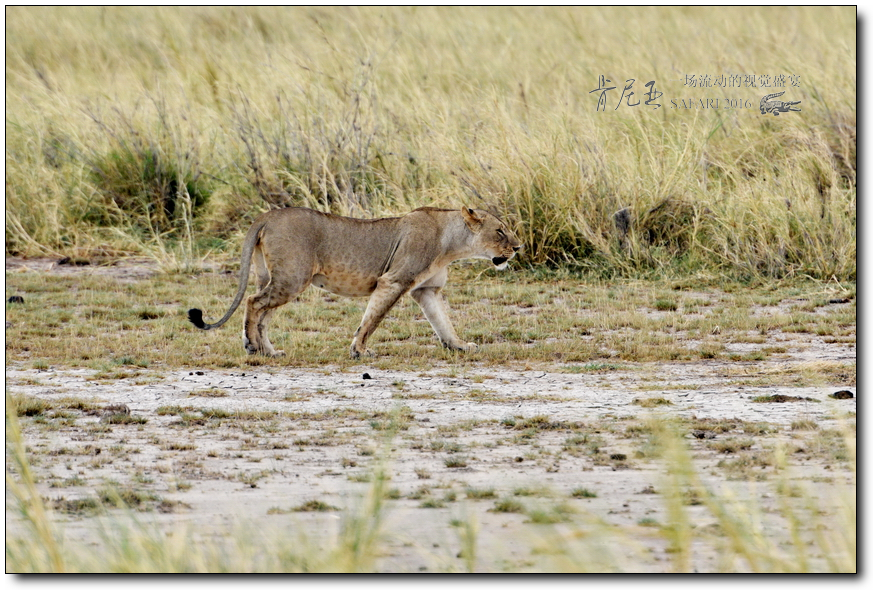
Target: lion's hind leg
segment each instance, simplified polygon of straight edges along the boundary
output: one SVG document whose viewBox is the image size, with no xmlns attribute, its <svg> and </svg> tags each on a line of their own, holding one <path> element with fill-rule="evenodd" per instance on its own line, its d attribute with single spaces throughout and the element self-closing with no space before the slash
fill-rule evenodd
<svg viewBox="0 0 873 590">
<path fill-rule="evenodd" d="M 249 354 L 263 354 L 267 356 L 283 356 L 285 352 L 275 350 L 267 334 L 268 324 L 276 308 L 285 304 L 308 287 L 312 276 L 311 269 L 307 267 L 305 271 L 298 269 L 296 273 L 283 272 L 283 269 L 273 269 L 272 274 L 268 270 L 261 252 L 256 252 L 254 258 L 259 291 L 247 299 L 243 339 L 244 347 Z"/>
</svg>

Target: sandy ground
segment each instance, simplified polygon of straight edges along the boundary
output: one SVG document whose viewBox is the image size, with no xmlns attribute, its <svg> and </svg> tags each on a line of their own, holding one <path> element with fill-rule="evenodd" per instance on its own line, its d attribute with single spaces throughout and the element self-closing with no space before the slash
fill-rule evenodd
<svg viewBox="0 0 873 590">
<path fill-rule="evenodd" d="M 365 364 L 341 370 L 335 368 L 165 371 L 139 368 L 126 378 L 109 381 L 92 380 L 95 371 L 57 368 L 38 370 L 6 364 L 6 386 L 13 392 L 57 402 L 72 397 L 90 400 L 98 407 L 126 404 L 132 416 L 146 418 L 145 424 L 107 424 L 100 412 L 72 412 L 74 421 L 50 426 L 31 422 L 24 430 L 43 496 L 53 500 L 92 496 L 107 480 L 157 492 L 169 505 L 138 516 L 167 529 L 188 524 L 203 535 L 222 535 L 239 526 L 255 535 L 302 535 L 311 546 L 331 546 L 347 511 L 354 510 L 370 485 L 366 480 L 381 455 L 387 457 L 388 488 L 396 491 L 386 507 L 380 571 L 438 571 L 463 568 L 458 520 L 477 524 L 477 569 L 492 571 L 541 567 L 536 545 L 555 547 L 555 535 L 571 540 L 592 519 L 624 527 L 632 533 L 627 545 L 614 545 L 603 566 L 633 571 L 664 571 L 668 562 L 667 548 L 646 523 L 668 521 L 662 492 L 667 482 L 663 464 L 645 454 L 645 438 L 629 436 L 628 425 L 640 425 L 650 415 L 734 420 L 769 424 L 777 433 L 760 438 L 743 434 L 741 426 L 714 439 L 752 438 L 752 452 L 795 441 L 792 422 L 808 419 L 831 429 L 839 426 L 838 417 L 855 410 L 855 399 L 837 400 L 828 396 L 840 387 L 755 387 L 732 384 L 739 377 L 766 375 L 788 363 L 813 359 L 853 362 L 855 346 L 814 341 L 783 359 L 750 363 L 714 361 L 646 364 L 623 363 L 621 370 L 575 374 L 558 365 L 542 370 L 443 367 L 427 372 L 381 371 Z M 766 486 L 730 480 L 714 466 L 725 457 L 689 433 L 699 473 L 714 489 L 756 499 L 765 509 L 775 501 Z M 792 457 L 793 475 L 813 487 L 854 480 L 845 464 Z M 66 542 L 97 543 L 100 518 L 56 512 L 54 518 L 65 525 Z M 573 511 L 572 521 L 554 526 L 530 523 L 530 507 L 561 504 Z M 181 422 L 179 415 L 157 413 L 167 406 L 182 406 L 193 416 L 201 409 L 219 409 L 231 416 Z M 698 571 L 714 571 L 718 556 L 703 548 L 694 557 Z M 703 506 L 688 506 L 696 527 L 703 531 L 714 522 Z M 529 513 L 493 512 L 497 499 L 515 498 Z M 293 508 L 316 499 L 341 510 L 324 512 L 293 512 Z M 817 400 L 758 404 L 753 397 L 778 394 Z M 392 411 L 401 411 L 401 428 L 386 444 L 385 431 Z M 545 425 L 534 432 L 513 425 L 535 416 L 546 416 Z M 20 525 L 7 492 L 6 535 Z M 466 498 L 466 488 L 493 489 L 496 497 Z M 661 397 L 672 404 L 645 408 L 633 400 Z M 597 493 L 595 498 L 572 498 L 571 492 L 582 487 Z M 579 439 L 600 440 L 594 455 Z M 521 487 L 535 492 L 532 496 L 514 495 Z M 651 379 L 656 389 L 640 388 Z M 422 506 L 430 498 L 437 507 Z"/>
<path fill-rule="evenodd" d="M 535 371 L 470 371 L 462 377 L 377 371 L 363 364 L 352 372 L 290 370 L 273 372 L 173 371 L 140 386 L 128 380 L 104 384 L 87 381 L 91 370 L 7 370 L 7 383 L 17 392 L 48 399 L 74 395 L 99 400 L 100 405 L 126 404 L 132 415 L 147 418 L 145 425 L 115 425 L 107 432 L 91 436 L 83 430 L 101 417 L 84 416 L 73 426 L 45 432 L 30 428 L 27 441 L 36 451 L 69 450 L 61 455 L 40 457 L 36 466 L 46 498 L 87 496 L 103 480 L 128 482 L 137 472 L 155 482 L 149 486 L 164 498 L 188 505 L 153 517 L 166 524 L 190 523 L 200 530 L 220 531 L 232 525 L 302 528 L 313 539 L 327 539 L 338 530 L 341 512 L 268 514 L 271 508 L 286 511 L 314 499 L 341 508 L 352 508 L 369 484 L 362 482 L 383 441 L 371 424 L 401 405 L 412 410 L 408 426 L 391 441 L 388 466 L 389 488 L 396 488 L 403 497 L 389 502 L 385 530 L 390 533 L 382 566 L 385 571 L 432 571 L 460 565 L 458 536 L 448 523 L 472 515 L 479 525 L 483 570 L 528 565 L 530 533 L 526 515 L 489 512 L 496 500 L 465 500 L 465 488 L 494 488 L 499 497 L 508 497 L 517 487 L 548 488 L 548 497 L 518 499 L 527 505 L 567 499 L 573 489 L 584 487 L 596 492 L 597 498 L 566 500 L 580 512 L 595 515 L 611 523 L 632 526 L 646 518 L 663 522 L 666 516 L 661 496 L 643 492 L 666 484 L 658 461 L 634 459 L 635 442 L 621 437 L 622 428 L 599 431 L 605 441 L 600 454 L 624 454 L 630 459 L 598 465 L 588 456 L 557 456 L 572 430 L 543 430 L 530 442 L 518 439 L 519 432 L 500 422 L 515 416 L 547 416 L 550 422 L 620 425 L 622 418 L 642 418 L 650 414 L 764 422 L 782 427 L 788 440 L 790 422 L 805 419 L 823 423 L 856 406 L 854 400 L 831 400 L 828 390 L 813 388 L 728 388 L 718 386 L 723 362 L 659 366 L 659 373 L 688 388 L 654 392 L 630 392 L 622 386 L 639 375 L 625 372 L 596 375 L 577 375 Z M 158 407 L 175 405 L 219 409 L 229 412 L 279 412 L 278 418 L 180 427 L 178 416 L 156 414 Z M 455 489 L 458 499 L 441 508 L 420 508 L 422 500 L 406 498 L 424 485 L 436 499 Z M 97 522 L 92 519 L 61 515 L 69 523 L 68 538 L 89 538 Z M 820 402 L 752 403 L 753 396 L 778 394 L 812 398 Z M 646 409 L 632 403 L 634 399 L 655 396 L 670 400 L 672 405 Z M 89 483 L 82 487 L 50 488 L 51 481 L 61 481 L 77 473 Z M 664 547 L 653 539 L 650 549 L 651 567 L 657 571 Z M 798 465 L 798 473 L 830 473 L 827 464 Z M 214 388 L 228 392 L 223 398 L 201 397 L 194 393 Z M 698 462 L 704 470 L 719 461 L 717 452 Z M 446 459 L 464 457 L 465 467 L 447 467 Z M 176 480 L 188 482 L 190 490 L 171 491 Z M 698 564 L 703 571 L 713 566 L 712 556 Z M 99 447 L 106 462 L 98 461 L 93 447 Z M 722 477 L 712 476 L 714 485 L 726 485 Z M 742 491 L 747 484 L 731 482 Z"/>
</svg>

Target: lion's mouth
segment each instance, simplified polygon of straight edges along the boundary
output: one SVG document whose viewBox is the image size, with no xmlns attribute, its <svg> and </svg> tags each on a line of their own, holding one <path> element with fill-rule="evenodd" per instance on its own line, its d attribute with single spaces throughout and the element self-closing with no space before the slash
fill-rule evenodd
<svg viewBox="0 0 873 590">
<path fill-rule="evenodd" d="M 500 266 L 505 263 L 507 262 L 508 258 L 507 257 L 499 256 L 501 257 L 496 257 L 492 258 L 492 261 L 495 266 Z"/>
</svg>

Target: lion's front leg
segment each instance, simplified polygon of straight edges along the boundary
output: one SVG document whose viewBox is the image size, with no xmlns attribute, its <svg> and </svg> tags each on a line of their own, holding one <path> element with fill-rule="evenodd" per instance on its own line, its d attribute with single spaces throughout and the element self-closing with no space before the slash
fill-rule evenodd
<svg viewBox="0 0 873 590">
<path fill-rule="evenodd" d="M 360 325 L 354 335 L 349 354 L 353 358 L 358 358 L 362 355 L 373 356 L 373 353 L 366 348 L 367 340 L 387 313 L 407 290 L 409 286 L 380 279 L 375 290 L 371 295 Z"/>
<path fill-rule="evenodd" d="M 411 295 L 420 306 L 424 314 L 436 333 L 444 347 L 454 350 L 467 351 L 474 351 L 479 348 L 475 343 L 462 341 L 457 335 L 448 315 L 448 307 L 440 287 L 428 286 L 430 287 L 420 287 L 412 291 Z"/>
</svg>

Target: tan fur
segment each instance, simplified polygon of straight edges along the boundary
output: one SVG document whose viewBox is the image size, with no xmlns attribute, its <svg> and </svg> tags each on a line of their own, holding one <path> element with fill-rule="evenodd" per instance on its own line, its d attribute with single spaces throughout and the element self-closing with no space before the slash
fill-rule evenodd
<svg viewBox="0 0 873 590">
<path fill-rule="evenodd" d="M 243 339 L 246 352 L 277 356 L 285 353 L 274 349 L 267 336 L 267 325 L 273 312 L 311 285 L 345 296 L 370 298 L 360 325 L 353 338 L 350 353 L 353 358 L 370 353 L 366 348 L 367 340 L 387 313 L 403 294 L 409 293 L 420 306 L 444 346 L 459 350 L 473 350 L 477 345 L 459 340 L 448 316 L 446 303 L 441 291 L 447 280 L 447 267 L 453 261 L 465 258 L 486 258 L 502 269 L 522 246 L 500 219 L 484 211 L 466 208 L 459 210 L 419 208 L 402 217 L 366 220 L 336 216 L 304 208 L 286 208 L 265 213 L 258 218 L 246 236 L 243 247 L 239 289 L 231 307 L 222 319 L 211 325 L 203 322 L 200 310 L 189 310 L 189 318 L 198 328 L 209 329 L 219 327 L 229 319 L 241 302 L 247 285 L 250 265 L 253 260 L 259 291 L 247 299 Z"/>
</svg>

